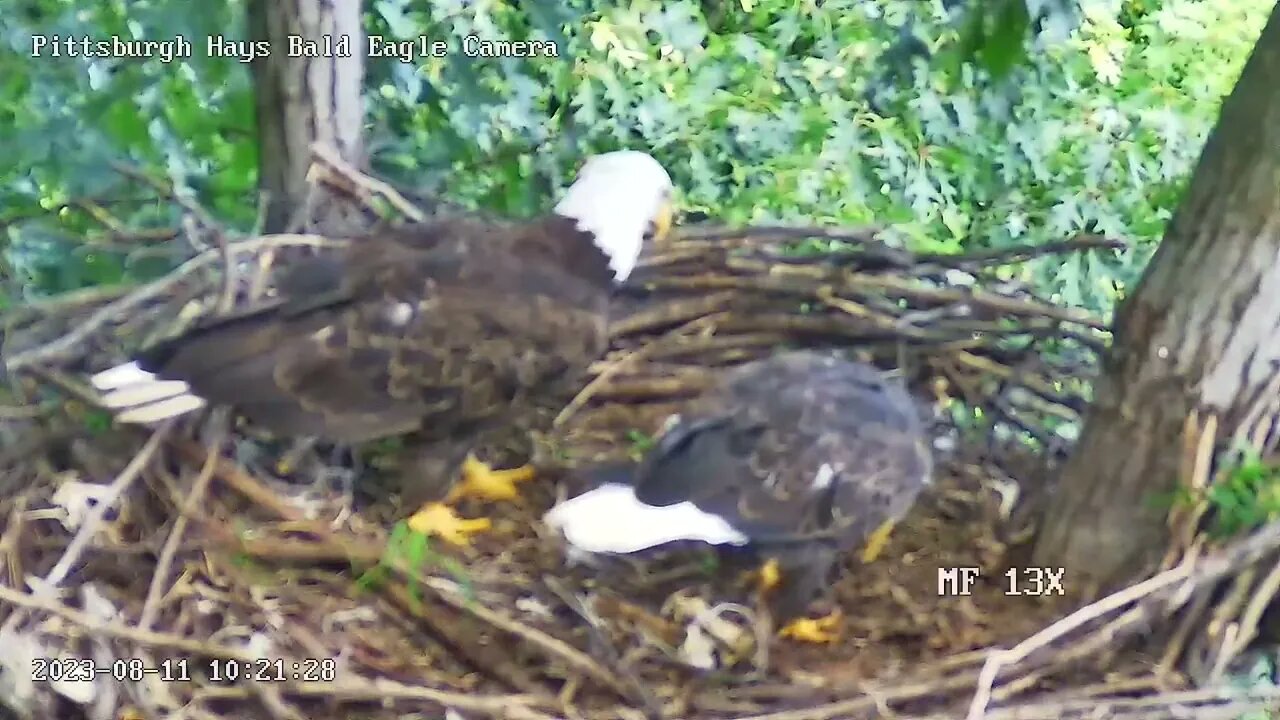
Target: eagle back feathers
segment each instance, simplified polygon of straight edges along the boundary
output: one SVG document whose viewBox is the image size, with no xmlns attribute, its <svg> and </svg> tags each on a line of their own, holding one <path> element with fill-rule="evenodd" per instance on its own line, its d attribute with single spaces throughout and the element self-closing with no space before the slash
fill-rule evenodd
<svg viewBox="0 0 1280 720">
<path fill-rule="evenodd" d="M 399 230 L 353 242 L 337 273 L 330 260 L 316 270 L 327 274 L 325 282 L 290 284 L 311 291 L 275 300 L 232 317 L 213 320 L 137 358 L 143 370 L 187 382 L 195 393 L 212 402 L 232 404 L 244 415 L 280 433 L 316 435 L 351 442 L 418 430 L 445 436 L 454 426 L 478 422 L 530 394 L 556 390 L 603 350 L 609 282 L 607 259 L 562 262 L 572 247 L 590 251 L 595 248 L 559 217 L 539 224 L 505 226 L 461 220 Z"/>
<path fill-rule="evenodd" d="M 818 537 L 830 538 L 845 547 L 855 544 L 886 520 L 901 517 L 930 478 L 931 462 L 918 410 L 904 389 L 882 379 L 876 368 L 811 352 L 787 353 L 733 370 L 716 387 L 691 403 L 636 470 L 636 498 L 648 504 L 663 506 L 688 500 L 760 542 L 786 542 Z"/>
</svg>

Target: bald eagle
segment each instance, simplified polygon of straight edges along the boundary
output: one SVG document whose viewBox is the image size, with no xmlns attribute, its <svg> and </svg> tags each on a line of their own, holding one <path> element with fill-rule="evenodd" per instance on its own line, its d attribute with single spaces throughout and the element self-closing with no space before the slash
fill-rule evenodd
<svg viewBox="0 0 1280 720">
<path fill-rule="evenodd" d="M 621 151 L 591 157 L 550 215 L 530 222 L 496 223 L 456 217 L 355 239 L 338 264 L 314 267 L 323 282 L 284 283 L 281 296 L 229 316 L 215 318 L 90 378 L 119 423 L 149 424 L 182 415 L 209 404 L 224 404 L 277 435 L 302 435 L 349 443 L 403 435 L 417 474 L 415 499 L 452 501 L 470 495 L 496 500 L 516 497 L 515 483 L 532 477 L 531 467 L 495 471 L 469 452 L 497 427 L 521 422 L 531 402 L 579 387 L 581 373 L 605 349 L 607 311 L 612 290 L 631 275 L 646 239 L 663 238 L 670 229 L 672 181 L 663 167 L 645 152 Z M 462 544 L 487 521 L 462 521 L 444 504 L 434 503 L 417 516 L 422 530 Z M 292 274 L 305 278 L 308 268 L 301 267 Z M 461 468 L 462 483 L 452 483 Z"/>
<path fill-rule="evenodd" d="M 884 544 L 893 525 L 911 507 L 918 493 L 931 482 L 932 458 L 918 407 L 902 387 L 885 379 L 875 367 L 822 353 L 802 351 L 784 353 L 732 369 L 670 419 L 653 448 L 635 465 L 587 471 L 600 485 L 550 509 L 544 520 L 560 531 L 571 546 L 594 553 L 630 553 L 677 540 L 695 540 L 717 545 L 751 545 L 771 559 L 761 577 L 770 592 L 783 576 L 791 580 L 783 590 L 770 596 L 777 615 L 796 620 L 782 631 L 797 640 L 830 640 L 829 622 L 800 617 L 828 579 L 839 554 L 864 543 L 863 560 L 871 562 Z"/>
</svg>

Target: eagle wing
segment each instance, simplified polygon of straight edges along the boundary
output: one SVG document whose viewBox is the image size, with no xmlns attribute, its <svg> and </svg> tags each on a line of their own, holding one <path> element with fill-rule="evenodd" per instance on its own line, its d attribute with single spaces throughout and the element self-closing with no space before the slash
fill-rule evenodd
<svg viewBox="0 0 1280 720">
<path fill-rule="evenodd" d="M 841 548 L 853 546 L 886 521 L 900 519 L 930 479 L 931 459 L 916 407 L 903 388 L 885 381 L 873 367 L 813 353 L 786 353 L 733 370 L 716 388 L 692 403 L 639 466 L 634 484 L 637 499 L 649 505 L 668 506 L 686 501 L 720 518 L 758 543 L 781 543 L 818 538 L 833 539 Z"/>
<path fill-rule="evenodd" d="M 278 433 L 314 435 L 350 443 L 418 430 L 441 437 L 484 421 L 526 396 L 547 390 L 586 366 L 605 344 L 607 292 L 537 255 L 521 252 L 523 243 L 554 242 L 554 238 L 521 236 L 514 228 L 474 222 L 454 222 L 400 230 L 354 243 L 337 280 L 314 284 L 313 292 L 281 299 L 231 317 L 217 319 L 138 356 L 137 367 L 162 379 L 186 382 L 191 393 L 208 402 L 232 405 L 244 415 Z"/>
</svg>

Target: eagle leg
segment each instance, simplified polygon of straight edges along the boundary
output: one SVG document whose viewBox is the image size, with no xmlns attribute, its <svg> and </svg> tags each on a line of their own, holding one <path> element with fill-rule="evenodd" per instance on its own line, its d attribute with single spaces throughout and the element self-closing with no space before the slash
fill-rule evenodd
<svg viewBox="0 0 1280 720">
<path fill-rule="evenodd" d="M 491 529 L 492 521 L 485 517 L 470 519 L 460 517 L 452 506 L 466 498 L 476 498 L 487 501 L 513 500 L 520 498 L 515 484 L 534 477 L 533 469 L 527 466 L 510 470 L 494 470 L 471 454 L 467 454 L 459 472 L 456 460 L 448 461 L 450 457 L 458 457 L 461 453 L 454 455 L 451 448 L 434 447 L 427 456 L 438 460 L 429 464 L 433 471 L 426 473 L 430 477 L 456 477 L 455 473 L 462 475 L 447 493 L 435 489 L 428 483 L 425 487 L 419 484 L 419 496 L 425 493 L 427 497 L 412 497 L 411 501 L 430 500 L 411 516 L 408 522 L 410 529 L 417 533 L 437 537 L 454 545 L 467 546 L 471 544 L 471 536 Z M 421 469 L 423 463 L 414 463 L 415 469 Z"/>
<path fill-rule="evenodd" d="M 873 562 L 883 550 L 887 544 L 895 524 L 894 520 L 887 520 L 868 536 L 866 543 L 861 554 L 861 559 L 862 563 L 867 564 Z"/>
<path fill-rule="evenodd" d="M 453 509 L 442 503 L 428 503 L 408 519 L 409 528 L 414 532 L 429 536 L 435 536 L 451 544 L 462 546 L 470 546 L 470 536 L 490 529 L 492 523 L 488 518 L 468 519 L 459 517 Z"/>
<path fill-rule="evenodd" d="M 837 609 L 827 615 L 819 618 L 800 617 L 792 620 L 782 627 L 778 633 L 779 637 L 796 641 L 817 644 L 829 644 L 839 639 L 839 628 L 842 618 L 841 610 Z M 783 581 L 783 571 L 778 558 L 770 558 L 754 573 L 759 593 L 764 595 L 776 592 Z M 796 601 L 806 593 L 801 592 L 798 596 L 782 599 L 784 613 L 794 609 Z"/>
<path fill-rule="evenodd" d="M 801 618 L 793 620 L 781 629 L 778 634 L 780 637 L 802 642 L 818 644 L 827 644 L 835 642 L 839 637 L 839 626 L 842 619 L 842 613 L 838 609 L 825 616 L 818 618 Z"/>
<path fill-rule="evenodd" d="M 757 570 L 754 573 L 759 590 L 762 594 L 773 590 L 781 583 L 782 577 L 782 573 L 779 561 L 775 558 L 770 558 Z"/>
<path fill-rule="evenodd" d="M 495 470 L 487 464 L 481 461 L 470 453 L 462 465 L 461 479 L 450 491 L 443 502 L 451 504 L 469 497 L 489 501 L 501 501 L 514 500 L 519 497 L 517 483 L 528 481 L 535 476 L 534 468 L 529 465 L 507 470 Z"/>
</svg>

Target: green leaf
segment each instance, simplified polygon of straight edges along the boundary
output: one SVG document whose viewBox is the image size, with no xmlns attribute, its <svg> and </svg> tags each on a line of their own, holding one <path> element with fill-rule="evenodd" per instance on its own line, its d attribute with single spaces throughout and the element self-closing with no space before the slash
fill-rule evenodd
<svg viewBox="0 0 1280 720">
<path fill-rule="evenodd" d="M 1025 56 L 1024 43 L 1030 23 L 1030 17 L 1027 11 L 1026 0 L 1001 0 L 994 5 L 998 8 L 992 22 L 992 29 L 985 35 L 985 40 L 978 54 L 988 72 L 998 79 L 1006 78 L 1014 66 Z"/>
</svg>

